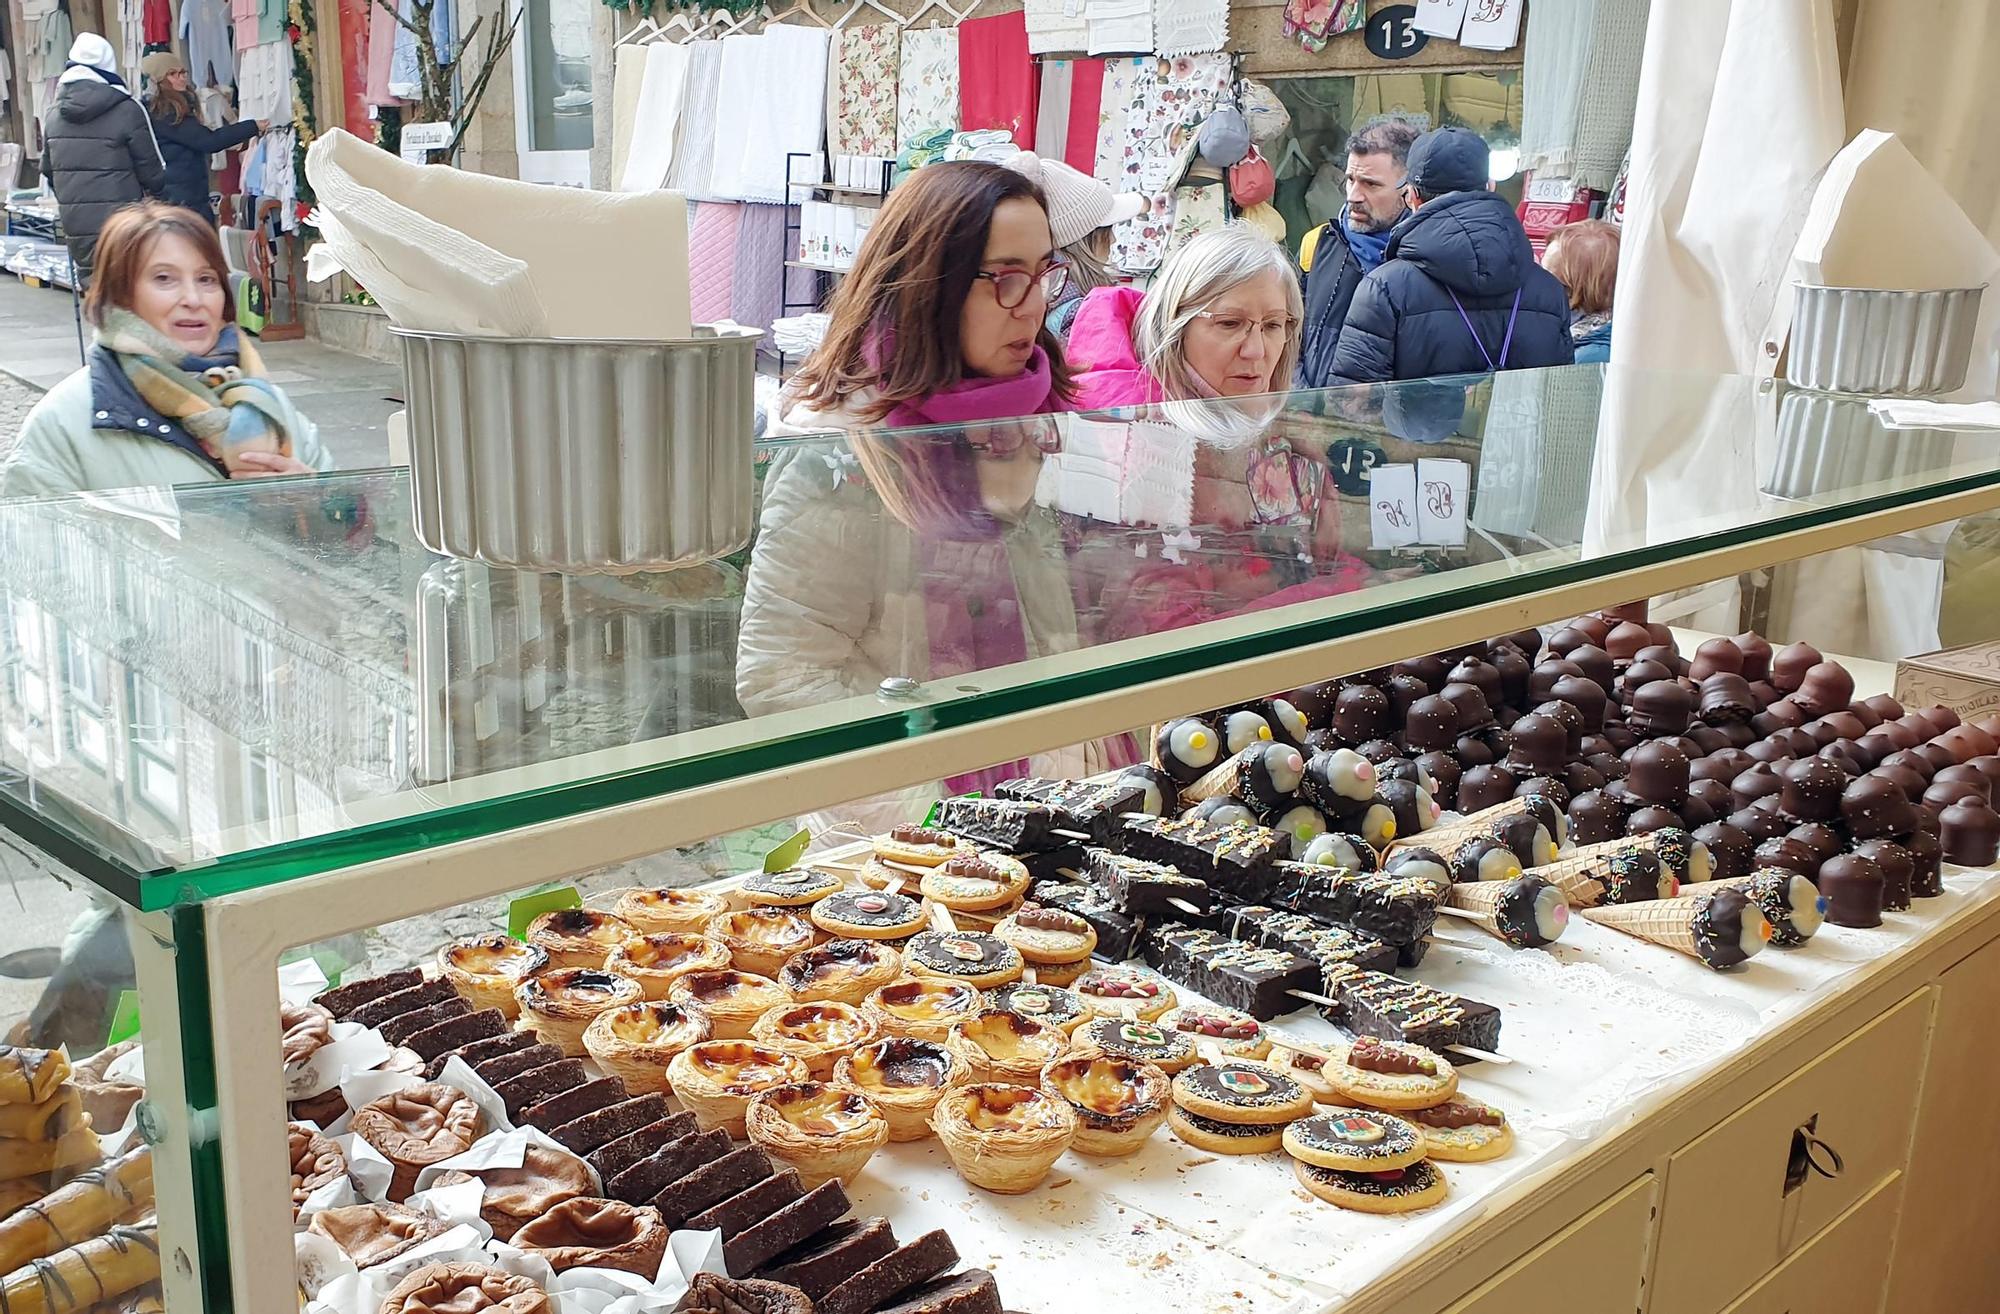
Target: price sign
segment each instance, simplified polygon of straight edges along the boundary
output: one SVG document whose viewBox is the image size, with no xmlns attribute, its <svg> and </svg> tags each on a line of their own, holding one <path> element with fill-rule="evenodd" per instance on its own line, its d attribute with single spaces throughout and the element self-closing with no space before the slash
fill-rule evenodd
<svg viewBox="0 0 2000 1314">
<path fill-rule="evenodd" d="M 1386 454 L 1380 446 L 1364 439 L 1348 438 L 1329 444 L 1327 458 L 1334 484 L 1341 493 L 1353 496 L 1363 496 L 1369 492 L 1369 478 L 1372 471 L 1386 462 Z"/>
<path fill-rule="evenodd" d="M 1386 6 L 1370 14 L 1364 29 L 1364 41 L 1369 52 L 1382 60 L 1400 60 L 1412 57 L 1427 46 L 1430 36 L 1416 27 L 1417 8 L 1412 3 Z"/>
<path fill-rule="evenodd" d="M 767 873 L 781 872 L 795 866 L 810 842 L 810 831 L 801 829 L 786 841 L 770 851 L 763 860 L 762 870 Z"/>
<path fill-rule="evenodd" d="M 515 939 L 524 939 L 529 925 L 538 917 L 547 912 L 582 907 L 582 900 L 578 890 L 569 886 L 545 886 L 513 900 L 509 903 L 508 934 Z"/>
<path fill-rule="evenodd" d="M 1424 458 L 1416 463 L 1416 510 L 1420 543 L 1442 546 L 1461 546 L 1466 544 L 1470 479 L 1470 466 L 1462 460 Z"/>
<path fill-rule="evenodd" d="M 452 143 L 452 125 L 447 122 L 411 124 L 402 127 L 399 137 L 399 155 L 406 161 L 417 164 L 429 163 L 429 152 L 446 150 Z"/>
<path fill-rule="evenodd" d="M 1376 550 L 1384 550 L 1415 545 L 1421 541 L 1418 523 L 1418 488 L 1416 467 L 1410 463 L 1376 466 L 1369 481 L 1371 543 Z"/>
</svg>

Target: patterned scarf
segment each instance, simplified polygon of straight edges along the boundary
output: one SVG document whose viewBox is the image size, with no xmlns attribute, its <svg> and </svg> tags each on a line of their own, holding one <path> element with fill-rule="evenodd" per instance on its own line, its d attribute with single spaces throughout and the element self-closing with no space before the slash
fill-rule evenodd
<svg viewBox="0 0 2000 1314">
<path fill-rule="evenodd" d="M 227 326 L 208 356 L 193 355 L 128 310 L 109 310 L 95 341 L 112 353 L 139 396 L 163 417 L 178 420 L 212 458 L 228 467 L 237 453 L 247 450 L 270 450 L 288 456 L 293 454 L 292 434 L 299 428 L 299 416 L 286 395 L 266 378 L 263 363 L 247 337 Z"/>
</svg>

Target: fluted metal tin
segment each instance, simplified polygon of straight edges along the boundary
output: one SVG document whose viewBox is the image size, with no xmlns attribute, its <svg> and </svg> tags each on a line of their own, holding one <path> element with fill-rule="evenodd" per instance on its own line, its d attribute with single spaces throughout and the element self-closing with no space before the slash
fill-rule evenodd
<svg viewBox="0 0 2000 1314">
<path fill-rule="evenodd" d="M 669 569 L 718 558 L 746 546 L 754 529 L 752 457 L 756 328 L 701 325 L 692 339 L 675 341 L 507 339 L 399 329 L 407 375 L 415 529 L 423 544 L 436 552 L 516 569 L 568 573 L 625 573 Z"/>
<path fill-rule="evenodd" d="M 1930 291 L 1910 291 L 1797 285 L 1786 378 L 1800 387 L 1839 393 L 1874 395 L 1925 396 L 1953 392 L 1964 385 L 1984 286 Z"/>
<path fill-rule="evenodd" d="M 1954 447 L 1953 434 L 1933 429 L 1887 430 L 1869 410 L 1869 398 L 1785 387 L 1779 400 L 1777 457 L 1764 490 L 1775 496 L 1804 500 L 1827 494 L 1840 494 L 1925 471 L 1941 469 L 1950 461 Z"/>
</svg>

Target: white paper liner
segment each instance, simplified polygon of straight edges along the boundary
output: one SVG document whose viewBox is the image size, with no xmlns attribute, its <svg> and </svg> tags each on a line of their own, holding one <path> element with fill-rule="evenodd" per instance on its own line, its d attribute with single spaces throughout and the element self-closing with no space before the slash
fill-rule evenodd
<svg viewBox="0 0 2000 1314">
<path fill-rule="evenodd" d="M 582 1162 L 590 1174 L 593 1195 L 601 1194 L 603 1185 L 598 1173 L 586 1158 L 562 1145 L 541 1129 L 531 1126 L 524 1126 L 481 1137 L 471 1149 L 457 1156 L 422 1169 L 416 1179 L 416 1191 L 425 1192 L 438 1175 L 448 1171 L 470 1171 L 489 1168 L 518 1168 L 524 1163 L 526 1149 L 531 1145 L 538 1145 Z"/>
<path fill-rule="evenodd" d="M 280 998 L 286 1005 L 306 1004 L 327 988 L 329 982 L 316 960 L 308 956 L 279 966 L 277 970 Z"/>
<path fill-rule="evenodd" d="M 285 1096 L 290 1101 L 307 1099 L 334 1089 L 353 1076 L 371 1071 L 388 1059 L 393 1050 L 377 1031 L 352 1022 L 335 1022 L 332 1027 L 332 1040 L 302 1062 L 284 1067 Z"/>
</svg>

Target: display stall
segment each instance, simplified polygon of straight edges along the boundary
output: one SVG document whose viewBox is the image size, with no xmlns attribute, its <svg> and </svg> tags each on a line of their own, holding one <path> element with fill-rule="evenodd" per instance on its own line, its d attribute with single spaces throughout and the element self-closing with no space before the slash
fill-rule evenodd
<svg viewBox="0 0 2000 1314">
<path fill-rule="evenodd" d="M 0 824 L 31 863 L 1 948 L 16 977 L 1 985 L 13 1047 L 0 1067 L 0 1290 L 19 1308 L 353 1312 L 446 1308 L 465 1283 L 533 1310 L 804 1309 L 738 1278 L 780 1279 L 826 1310 L 1644 1311 L 1965 1310 L 1996 1276 L 1978 1229 L 2000 1199 L 1966 1164 L 1993 1155 L 1980 1044 L 2000 987 L 1991 707 L 1920 704 L 1892 666 L 1812 650 L 1813 634 L 1670 632 L 1612 607 L 2000 508 L 2000 476 L 1978 444 L 1845 422 L 1818 435 L 1781 426 L 1782 384 L 1575 367 L 1493 381 L 1434 381 L 1099 416 L 760 443 L 759 532 L 745 553 L 666 574 L 550 576 L 436 556 L 418 543 L 403 472 L 65 498 L 0 506 Z M 752 827 L 765 837 L 733 861 L 691 845 Z M 1600 430 L 1596 397 L 1616 383 L 1620 427 Z"/>
</svg>

